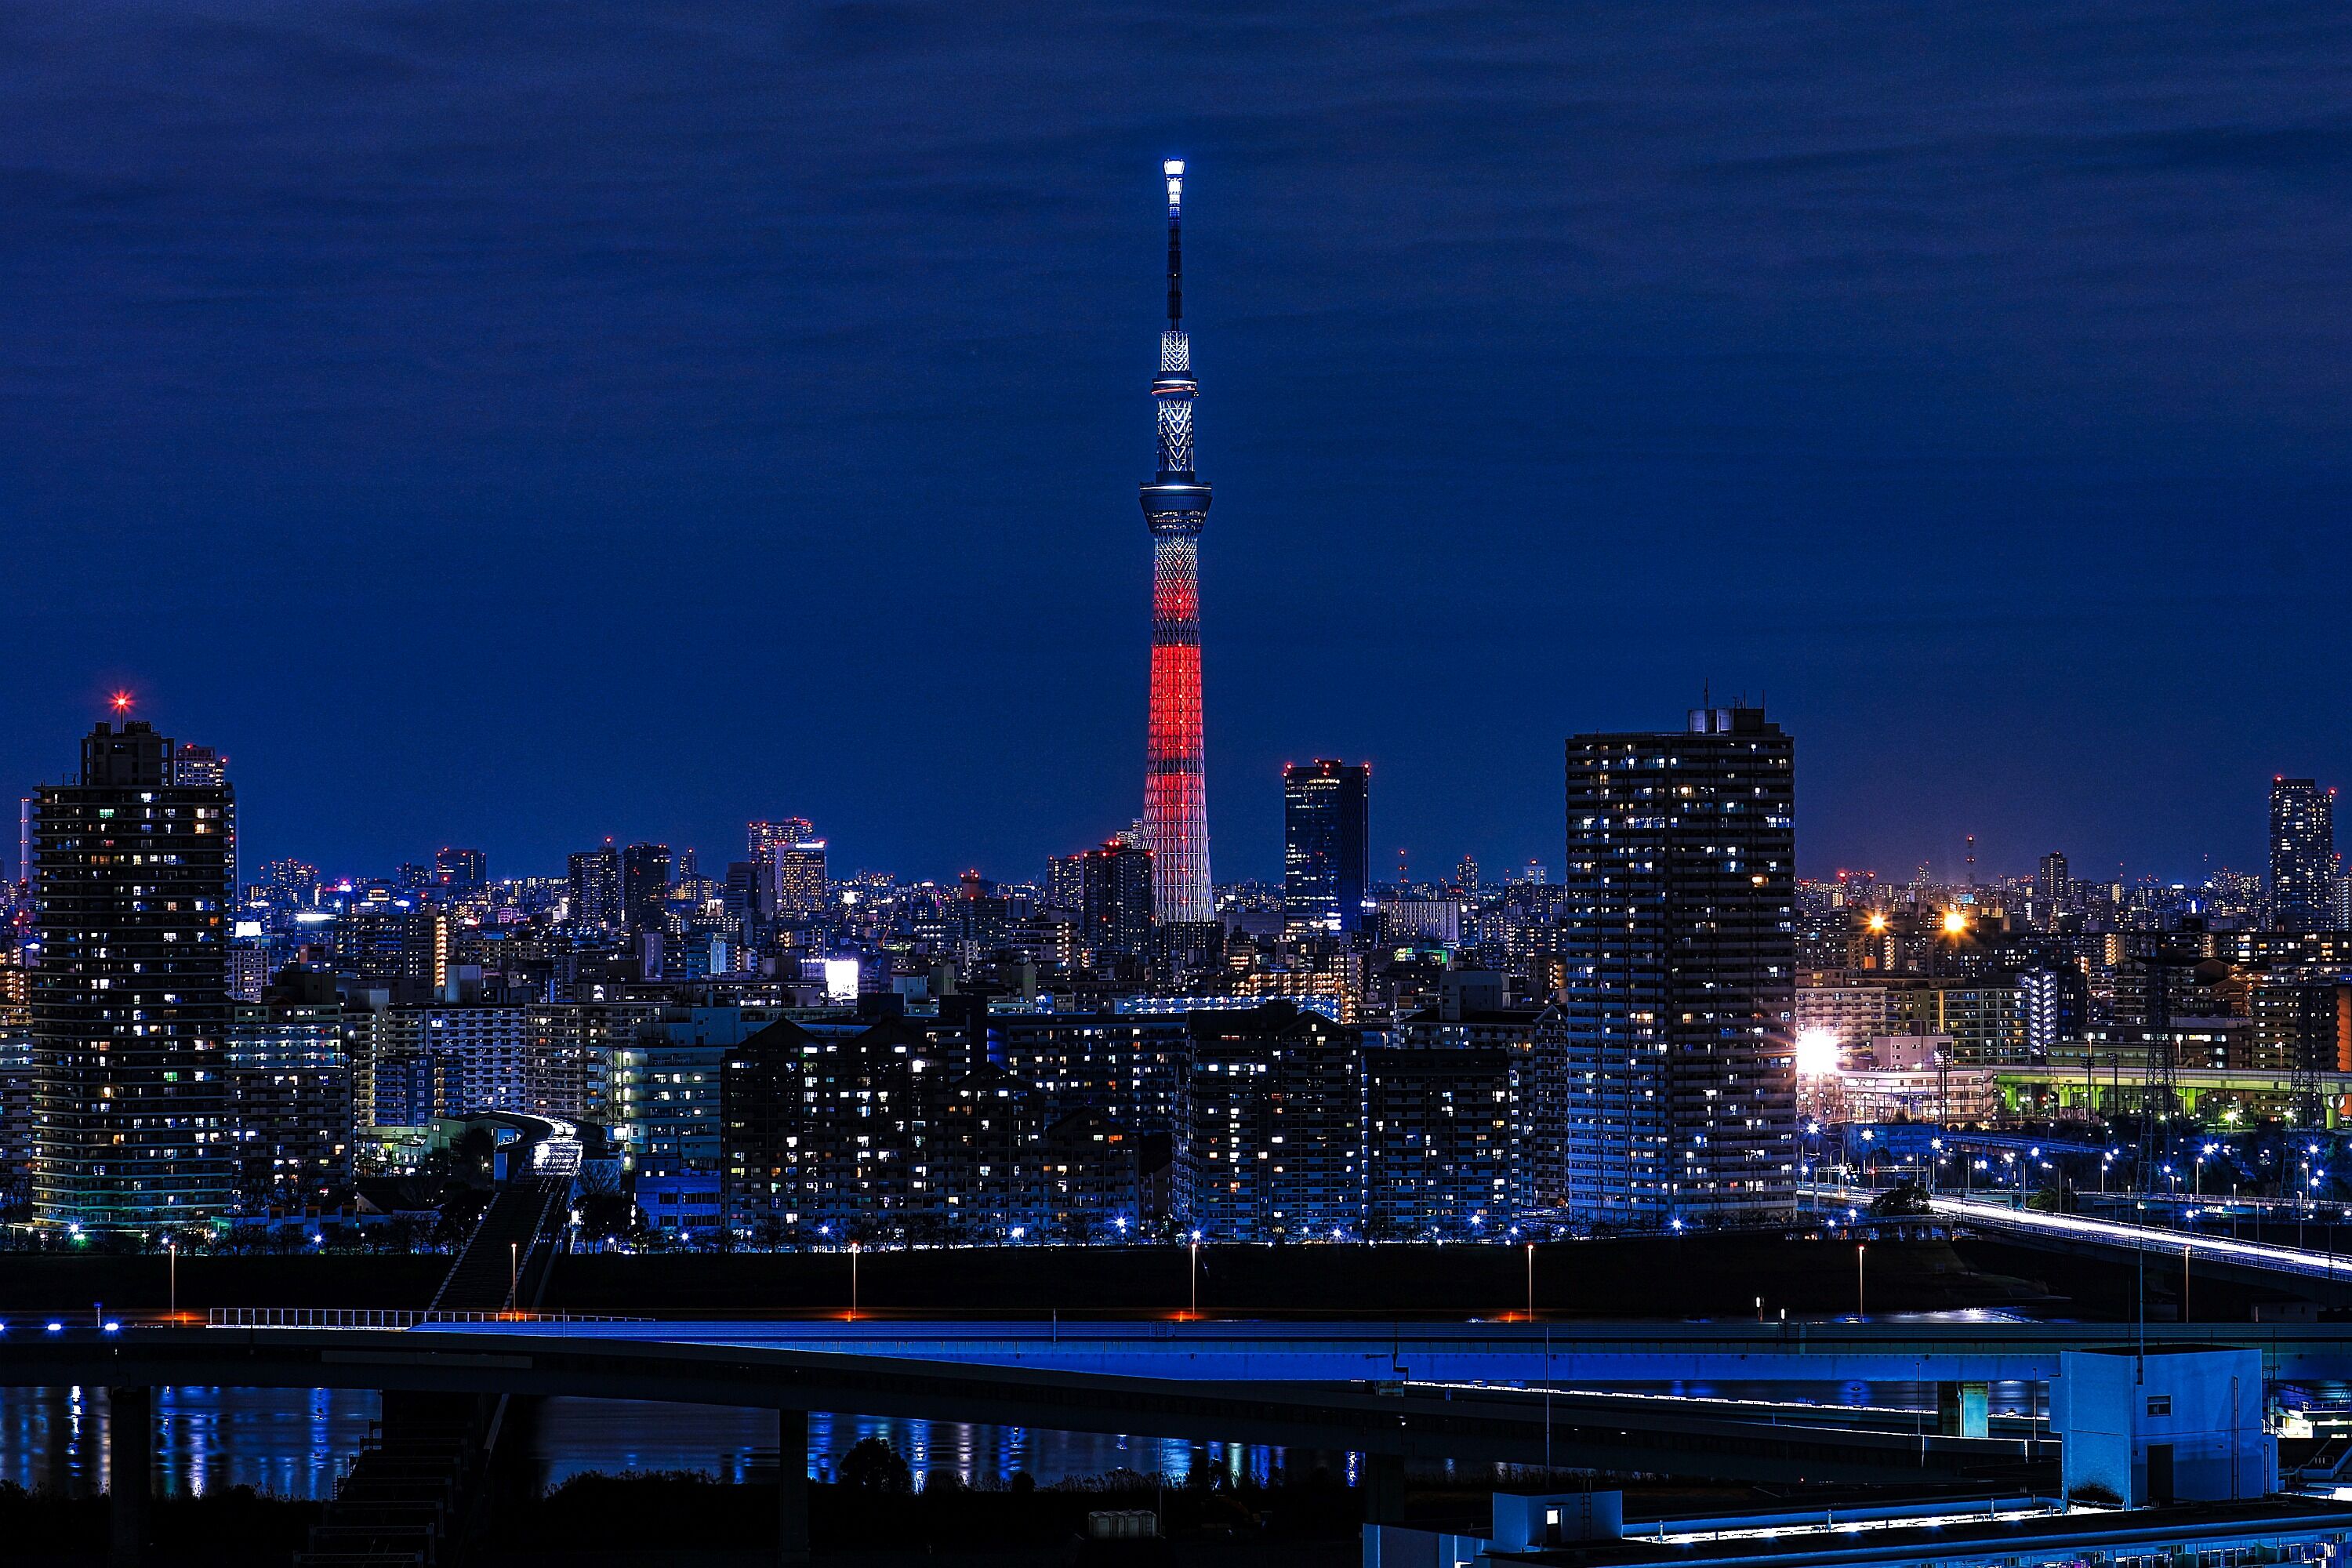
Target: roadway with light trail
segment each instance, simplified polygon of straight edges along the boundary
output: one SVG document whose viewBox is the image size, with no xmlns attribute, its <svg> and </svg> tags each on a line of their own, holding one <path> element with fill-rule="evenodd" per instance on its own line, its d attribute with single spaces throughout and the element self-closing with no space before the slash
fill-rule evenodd
<svg viewBox="0 0 2352 1568">
<path fill-rule="evenodd" d="M 2262 1271 L 2329 1281 L 2352 1281 L 2352 1257 L 2221 1236 L 2200 1235 L 2172 1228 L 2025 1208 L 1938 1194 L 1927 1199 L 1937 1217 L 1964 1221 L 1975 1227 L 2112 1247 L 2178 1258 L 2228 1263 Z"/>
</svg>

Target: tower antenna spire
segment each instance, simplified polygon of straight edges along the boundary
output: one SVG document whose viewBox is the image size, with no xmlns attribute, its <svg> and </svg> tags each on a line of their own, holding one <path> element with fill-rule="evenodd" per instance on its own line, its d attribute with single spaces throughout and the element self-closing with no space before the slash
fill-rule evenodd
<svg viewBox="0 0 2352 1568">
<path fill-rule="evenodd" d="M 1181 301 L 1181 208 L 1184 163 L 1180 159 L 1163 160 L 1168 203 L 1168 319 L 1171 331 L 1181 330 L 1182 313 Z"/>
</svg>

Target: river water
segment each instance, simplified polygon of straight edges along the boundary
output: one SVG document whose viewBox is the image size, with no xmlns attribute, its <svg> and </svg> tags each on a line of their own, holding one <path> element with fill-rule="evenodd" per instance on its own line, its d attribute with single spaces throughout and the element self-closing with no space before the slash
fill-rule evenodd
<svg viewBox="0 0 2352 1568">
<path fill-rule="evenodd" d="M 324 1499 L 378 1415 L 378 1397 L 365 1391 L 169 1387 L 156 1390 L 156 1491 L 176 1496 L 236 1486 L 295 1499 Z M 1277 1448 L 954 1423 L 811 1414 L 811 1475 L 826 1479 L 842 1455 L 863 1436 L 889 1440 L 918 1475 L 952 1469 L 969 1484 L 989 1484 L 1024 1470 L 1041 1483 L 1099 1477 L 1118 1469 L 1181 1479 L 1203 1465 L 1263 1479 L 1287 1458 Z M 735 1408 L 552 1397 L 520 1435 L 545 1487 L 585 1472 L 693 1470 L 735 1481 L 774 1467 L 774 1415 Z M 104 1489 L 110 1412 L 102 1388 L 0 1389 L 0 1481 L 84 1496 Z M 1933 1424 L 1934 1390 L 1920 1384 L 1685 1384 L 1633 1386 L 1625 1390 L 1915 1410 Z M 1995 1413 L 2027 1411 L 2025 1385 L 1999 1384 L 1992 1390 Z M 1345 1455 L 1300 1455 L 1298 1463 L 1353 1468 Z"/>
</svg>

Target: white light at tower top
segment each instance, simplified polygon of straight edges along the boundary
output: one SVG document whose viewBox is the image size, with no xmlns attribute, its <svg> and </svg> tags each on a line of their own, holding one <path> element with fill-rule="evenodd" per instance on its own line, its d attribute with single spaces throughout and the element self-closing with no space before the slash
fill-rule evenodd
<svg viewBox="0 0 2352 1568">
<path fill-rule="evenodd" d="M 1166 177 L 1168 199 L 1171 216 L 1174 216 L 1180 209 L 1184 164 L 1181 159 L 1170 159 L 1163 162 L 1163 172 Z"/>
</svg>

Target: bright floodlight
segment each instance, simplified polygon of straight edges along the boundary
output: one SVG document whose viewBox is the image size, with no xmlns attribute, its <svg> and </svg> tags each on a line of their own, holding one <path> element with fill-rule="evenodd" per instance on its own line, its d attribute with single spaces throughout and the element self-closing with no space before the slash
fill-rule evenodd
<svg viewBox="0 0 2352 1568">
<path fill-rule="evenodd" d="M 1887 927 L 1887 918 L 1883 912 L 1874 912 L 1868 917 L 1867 925 L 1869 930 L 1874 932 L 1883 932 Z"/>
<path fill-rule="evenodd" d="M 1840 1071 L 1837 1036 L 1828 1031 L 1809 1029 L 1798 1037 L 1795 1047 L 1795 1067 L 1800 1076 L 1815 1077 L 1835 1076 Z"/>
<path fill-rule="evenodd" d="M 1184 172 L 1184 162 L 1180 159 L 1170 159 L 1163 162 L 1163 174 L 1171 179 L 1181 178 Z"/>
<path fill-rule="evenodd" d="M 1964 934 L 1968 928 L 1968 921 L 1965 913 L 1958 907 L 1947 910 L 1942 918 L 1942 930 L 1946 935 L 1956 936 Z"/>
</svg>

